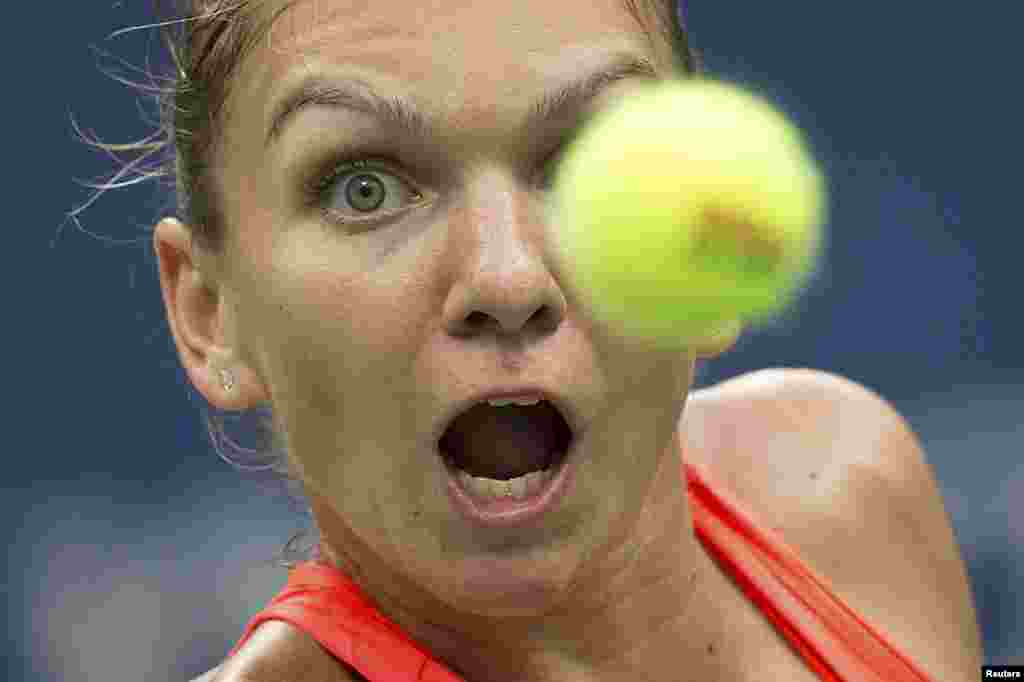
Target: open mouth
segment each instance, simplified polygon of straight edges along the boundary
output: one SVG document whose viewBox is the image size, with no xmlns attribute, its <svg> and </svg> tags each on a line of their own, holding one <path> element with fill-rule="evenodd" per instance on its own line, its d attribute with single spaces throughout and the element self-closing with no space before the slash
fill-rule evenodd
<svg viewBox="0 0 1024 682">
<path fill-rule="evenodd" d="M 455 417 L 439 440 L 438 449 L 448 474 L 445 488 L 454 510 L 470 523 L 483 528 L 520 528 L 539 522 L 558 506 L 571 488 L 575 469 L 570 453 L 576 452 L 579 439 L 558 409 L 550 402 L 542 400 L 532 405 L 494 405 L 479 403 Z"/>
<path fill-rule="evenodd" d="M 573 434 L 569 424 L 556 407 L 548 401 L 542 400 L 533 405 L 510 404 L 501 406 L 479 403 L 458 415 L 443 433 L 438 444 L 440 453 L 453 468 L 472 477 L 500 481 L 513 480 L 542 472 L 558 465 L 571 446 Z"/>
</svg>

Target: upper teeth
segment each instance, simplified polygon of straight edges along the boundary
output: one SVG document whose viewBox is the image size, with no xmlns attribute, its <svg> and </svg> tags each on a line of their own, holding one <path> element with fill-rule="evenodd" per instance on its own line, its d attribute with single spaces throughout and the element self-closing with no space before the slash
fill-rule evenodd
<svg viewBox="0 0 1024 682">
<path fill-rule="evenodd" d="M 535 405 L 540 402 L 540 398 L 528 399 L 513 399 L 491 399 L 487 400 L 487 404 L 497 407 L 512 405 Z"/>
</svg>

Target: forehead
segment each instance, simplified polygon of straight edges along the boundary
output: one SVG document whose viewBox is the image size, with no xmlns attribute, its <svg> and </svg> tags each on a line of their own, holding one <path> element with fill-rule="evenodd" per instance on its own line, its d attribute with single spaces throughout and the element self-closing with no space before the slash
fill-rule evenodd
<svg viewBox="0 0 1024 682">
<path fill-rule="evenodd" d="M 275 94 L 289 81 L 311 71 L 333 72 L 340 68 L 384 88 L 405 92 L 442 116 L 481 115 L 491 108 L 529 99 L 528 93 L 565 80 L 612 51 L 648 52 L 650 38 L 622 0 L 514 0 L 510 1 L 450 0 L 269 0 L 257 5 L 257 19 L 274 23 L 242 65 L 238 83 L 248 105 L 267 116 Z"/>
</svg>

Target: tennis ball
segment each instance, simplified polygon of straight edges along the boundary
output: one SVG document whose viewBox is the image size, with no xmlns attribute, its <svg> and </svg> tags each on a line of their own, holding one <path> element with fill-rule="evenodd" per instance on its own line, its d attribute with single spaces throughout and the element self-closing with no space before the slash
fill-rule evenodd
<svg viewBox="0 0 1024 682">
<path fill-rule="evenodd" d="M 557 257 L 579 297 L 596 318 L 621 333 L 677 348 L 736 328 L 740 322 L 755 324 L 780 313 L 807 282 L 816 264 L 826 217 L 825 181 L 797 128 L 768 101 L 735 85 L 703 78 L 647 83 L 594 115 L 566 150 L 555 171 L 550 208 Z"/>
</svg>

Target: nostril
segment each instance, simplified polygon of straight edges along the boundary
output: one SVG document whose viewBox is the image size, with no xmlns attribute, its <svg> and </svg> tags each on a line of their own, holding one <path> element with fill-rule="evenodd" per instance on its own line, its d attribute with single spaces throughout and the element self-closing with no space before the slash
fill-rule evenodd
<svg viewBox="0 0 1024 682">
<path fill-rule="evenodd" d="M 480 311 L 474 311 L 465 320 L 467 326 L 474 327 L 481 326 L 486 323 L 488 316 Z"/>
</svg>

